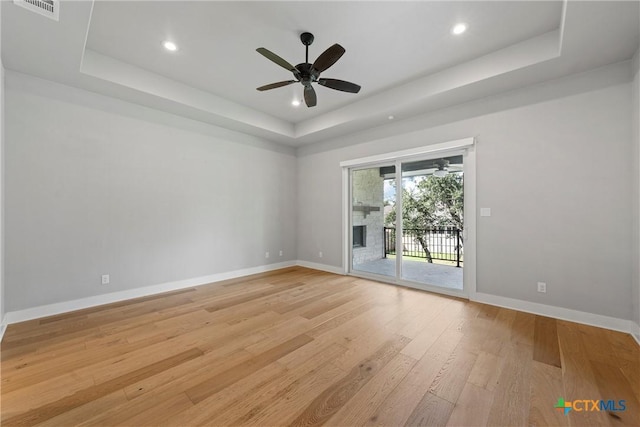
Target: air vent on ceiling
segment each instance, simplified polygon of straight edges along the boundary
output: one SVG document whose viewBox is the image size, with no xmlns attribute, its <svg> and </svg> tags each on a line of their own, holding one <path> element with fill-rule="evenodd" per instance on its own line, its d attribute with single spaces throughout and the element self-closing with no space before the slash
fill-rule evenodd
<svg viewBox="0 0 640 427">
<path fill-rule="evenodd" d="M 14 4 L 54 20 L 57 21 L 59 20 L 59 7 L 60 5 L 59 0 L 14 0 Z"/>
</svg>

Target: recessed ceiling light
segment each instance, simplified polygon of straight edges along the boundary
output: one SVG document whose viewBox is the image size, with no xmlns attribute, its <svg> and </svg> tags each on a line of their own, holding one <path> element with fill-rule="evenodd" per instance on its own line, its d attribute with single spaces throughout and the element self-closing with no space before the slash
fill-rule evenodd
<svg viewBox="0 0 640 427">
<path fill-rule="evenodd" d="M 388 118 L 388 120 L 394 120 L 395 118 L 395 116 L 391 115 L 389 115 Z"/>
<path fill-rule="evenodd" d="M 168 41 L 164 41 L 163 44 L 164 48 L 170 51 L 175 51 L 177 50 L 177 46 L 174 42 Z"/>
<path fill-rule="evenodd" d="M 463 33 L 467 30 L 467 25 L 464 23 L 459 23 L 455 25 L 454 25 L 451 30 L 452 34 L 457 35 L 459 35 Z"/>
<path fill-rule="evenodd" d="M 291 102 L 292 106 L 293 106 L 297 107 L 301 105 L 301 104 L 300 100 L 296 99 L 295 99 Z"/>
</svg>

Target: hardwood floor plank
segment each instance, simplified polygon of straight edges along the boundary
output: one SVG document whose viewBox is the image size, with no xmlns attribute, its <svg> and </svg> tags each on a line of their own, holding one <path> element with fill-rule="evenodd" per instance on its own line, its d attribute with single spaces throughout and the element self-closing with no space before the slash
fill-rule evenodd
<svg viewBox="0 0 640 427">
<path fill-rule="evenodd" d="M 208 418 L 203 420 L 202 425 L 235 425 L 241 417 L 249 422 L 255 422 L 277 414 L 274 407 L 281 403 L 287 406 L 294 398 L 295 404 L 282 411 L 278 423 L 284 423 L 283 418 L 287 417 L 292 418 L 299 410 L 293 411 L 294 406 L 301 411 L 315 396 L 314 392 L 303 392 L 307 387 L 316 388 L 315 392 L 322 390 L 347 373 L 333 364 L 332 360 L 344 353 L 345 348 L 336 344 L 331 344 L 316 353 L 308 359 L 301 360 L 294 366 L 289 367 L 278 377 L 250 390 L 239 399 L 235 400 Z M 202 402 L 203 404 L 214 399 L 216 395 Z M 301 393 L 305 393 L 301 399 L 296 399 Z M 224 394 L 226 389 L 219 393 Z"/>
<path fill-rule="evenodd" d="M 613 348 L 617 358 L 626 360 L 640 364 L 640 345 L 637 345 L 633 337 L 629 334 L 616 331 L 611 331 L 605 330 L 606 335 Z"/>
<path fill-rule="evenodd" d="M 2 394 L 2 419 L 16 415 L 58 401 L 61 397 L 71 395 L 75 393 L 91 387 L 95 385 L 92 376 L 82 375 L 75 372 L 70 373 L 42 381 L 37 386 L 38 393 L 34 392 L 36 386 L 23 388 L 16 391 L 9 392 L 5 392 L 3 385 Z"/>
<path fill-rule="evenodd" d="M 510 340 L 513 342 L 517 342 L 523 344 L 532 346 L 534 345 L 535 325 L 536 319 L 540 317 L 529 313 L 520 312 L 516 312 L 515 315 L 511 330 L 511 336 Z"/>
<path fill-rule="evenodd" d="M 463 388 L 456 404 L 447 422 L 446 426 L 461 426 L 488 425 L 489 412 L 494 398 L 493 393 L 483 388 L 468 382 Z"/>
<path fill-rule="evenodd" d="M 195 405 L 215 393 L 251 374 L 302 346 L 312 341 L 313 339 L 303 334 L 289 340 L 260 354 L 246 362 L 241 363 L 234 368 L 208 379 L 197 385 L 187 390 L 186 394 Z"/>
<path fill-rule="evenodd" d="M 477 315 L 478 318 L 489 320 L 494 320 L 499 312 L 500 308 L 495 306 L 483 305 L 480 309 Z"/>
<path fill-rule="evenodd" d="M 291 416 L 295 417 L 311 402 L 320 390 L 325 390 L 342 377 L 345 373 L 330 362 L 310 371 L 307 375 L 296 380 L 277 391 L 270 400 L 264 401 L 230 423 L 222 423 L 215 419 L 208 425 L 230 425 L 261 426 L 290 425 Z"/>
<path fill-rule="evenodd" d="M 440 361 L 427 356 L 424 356 L 403 379 L 393 391 L 378 407 L 375 412 L 369 419 L 365 425 L 389 426 L 404 425 L 420 402 L 423 396 L 427 393 L 429 388 L 439 371 L 443 363 Z"/>
<path fill-rule="evenodd" d="M 484 350 L 486 341 L 493 332 L 492 327 L 492 321 L 478 318 L 474 318 L 470 319 L 463 319 L 464 323 L 463 329 L 461 330 L 464 335 L 457 346 L 475 354 L 488 353 Z"/>
<path fill-rule="evenodd" d="M 339 315 L 331 318 L 321 323 L 307 332 L 307 335 L 316 338 L 323 334 L 331 332 L 337 327 L 341 327 L 350 321 L 368 312 L 377 306 L 375 303 L 366 302 L 368 303 L 359 305 L 350 310 Z"/>
<path fill-rule="evenodd" d="M 125 421 L 139 413 L 156 406 L 156 401 L 166 399 L 178 393 L 183 393 L 189 388 L 207 379 L 235 366 L 241 362 L 249 359 L 253 356 L 246 351 L 239 350 L 220 360 L 213 360 L 206 354 L 195 360 L 191 360 L 152 376 L 147 377 L 124 387 L 128 400 L 124 403 L 95 414 L 79 425 L 124 425 Z M 182 373 L 169 382 L 166 381 L 167 376 L 171 376 Z"/>
<path fill-rule="evenodd" d="M 54 323 L 50 323 L 37 328 L 30 332 L 25 332 L 18 338 L 3 340 L 3 345 L 4 349 L 12 349 L 18 347 L 30 348 L 32 345 L 41 346 L 49 341 L 64 339 L 70 339 L 81 336 L 88 330 L 97 330 L 98 326 L 116 320 L 121 321 L 126 318 L 130 318 L 155 311 L 162 307 L 168 307 L 177 304 L 187 304 L 193 301 L 180 295 L 178 299 L 166 298 L 157 298 L 146 304 L 144 302 L 137 302 L 124 305 L 123 310 L 118 310 L 118 315 L 116 319 L 111 315 L 104 315 L 94 316 L 84 321 L 79 321 L 75 322 L 70 325 L 59 325 Z M 110 307 L 106 310 L 112 310 Z"/>
<path fill-rule="evenodd" d="M 454 404 L 433 394 L 428 391 L 423 397 L 409 417 L 404 426 L 445 426 L 454 408 Z"/>
<path fill-rule="evenodd" d="M 429 346 L 424 354 L 424 356 L 443 362 L 443 363 L 448 361 L 451 354 L 459 344 L 464 335 L 456 330 L 454 329 L 448 329 L 443 332 L 433 344 Z M 416 353 L 420 355 L 420 352 Z"/>
<path fill-rule="evenodd" d="M 529 426 L 569 426 L 569 419 L 563 412 L 554 407 L 558 398 L 565 396 L 564 388 L 562 380 L 562 370 L 558 367 L 542 362 L 534 361 L 532 365 L 531 394 L 531 409 L 529 413 L 528 422 Z"/>
<path fill-rule="evenodd" d="M 532 348 L 525 346 L 521 347 L 517 345 L 509 348 L 506 352 L 503 366 L 494 393 L 494 397 L 487 424 L 493 426 L 505 426 L 526 425 L 530 408 L 530 386 L 532 363 Z"/>
<path fill-rule="evenodd" d="M 442 366 L 429 388 L 429 393 L 455 404 L 460 394 L 466 383 L 470 373 L 477 359 L 477 355 L 468 352 L 462 349 L 456 349 L 450 354 L 448 359 Z"/>
<path fill-rule="evenodd" d="M 534 360 L 542 363 L 561 368 L 560 352 L 557 331 L 556 320 L 548 317 L 536 316 L 535 320 L 534 341 Z"/>
<path fill-rule="evenodd" d="M 304 284 L 300 282 L 296 282 L 279 286 L 275 286 L 271 289 L 248 292 L 246 294 L 225 299 L 217 303 L 212 304 L 204 308 L 209 312 L 213 312 L 251 301 L 283 292 L 293 289 L 304 287 Z"/>
<path fill-rule="evenodd" d="M 231 409 L 234 405 L 241 403 L 249 404 L 256 395 L 257 391 L 263 389 L 266 385 L 287 374 L 287 369 L 278 362 L 275 362 L 270 364 L 230 386 L 214 394 L 197 404 L 185 409 L 168 414 L 157 424 L 161 426 L 181 426 L 207 424 L 210 420 Z"/>
<path fill-rule="evenodd" d="M 503 367 L 505 362 L 504 357 L 493 355 L 495 354 L 484 352 L 479 353 L 477 358 L 469 374 L 468 382 L 489 391 L 494 391 L 497 385 Z"/>
<path fill-rule="evenodd" d="M 13 416 L 2 421 L 8 425 L 33 425 L 49 419 L 94 400 L 105 395 L 122 388 L 129 384 L 162 371 L 168 368 L 200 356 L 204 353 L 198 349 L 191 349 L 171 357 L 149 365 L 127 374 L 113 379 L 105 383 L 82 390 L 51 403 L 35 409 L 30 410 L 21 414 Z"/>
<path fill-rule="evenodd" d="M 334 337 L 332 336 L 323 336 L 316 339 L 320 341 L 335 342 L 342 346 L 346 349 L 345 353 L 333 361 L 332 363 L 346 372 L 348 372 L 362 360 L 373 353 L 387 341 L 393 339 L 395 334 L 385 329 L 377 329 L 374 333 L 362 334 L 354 339 L 347 340 L 341 339 L 341 336 Z"/>
<path fill-rule="evenodd" d="M 128 399 L 132 401 L 145 395 L 151 393 L 158 395 L 167 390 L 167 387 L 184 390 L 201 382 L 206 379 L 214 376 L 234 367 L 240 363 L 250 360 L 254 355 L 242 349 L 235 349 L 235 346 L 226 346 L 217 351 L 213 351 L 205 354 L 196 360 L 189 361 L 177 366 L 141 380 L 126 386 L 123 389 Z"/>
<path fill-rule="evenodd" d="M 458 332 L 447 334 L 442 339 L 441 336 L 455 320 L 456 311 L 442 312 L 442 315 L 436 316 L 428 326 L 419 334 L 412 341 L 402 352 L 406 355 L 415 359 L 420 360 L 436 343 L 447 347 L 443 349 L 443 353 L 453 350 L 463 335 Z M 440 353 L 438 349 L 436 352 Z"/>
<path fill-rule="evenodd" d="M 635 394 L 635 398 L 640 402 L 640 357 L 637 361 L 633 361 L 625 359 L 619 359 L 618 365 L 633 390 Z"/>
<path fill-rule="evenodd" d="M 589 399 L 593 396 L 599 397 L 600 391 L 597 386 L 591 364 L 586 355 L 580 330 L 577 324 L 564 321 L 557 321 L 557 326 L 563 371 L 563 381 L 566 400 L 581 399 Z M 575 426 L 609 426 L 613 423 L 605 413 L 576 411 L 572 410 L 568 414 L 570 425 Z"/>
<path fill-rule="evenodd" d="M 511 340 L 511 331 L 516 315 L 516 311 L 500 308 L 495 315 L 492 321 L 491 325 L 485 338 L 481 350 L 483 351 L 492 353 L 499 356 L 503 355 L 509 351 Z"/>
<path fill-rule="evenodd" d="M 405 377 L 417 362 L 416 360 L 402 354 L 398 354 L 385 366 L 366 384 L 356 394 L 348 403 L 340 408 L 324 425 L 329 426 L 361 425 L 367 422 L 370 417 L 374 415 L 376 409 Z"/>
<path fill-rule="evenodd" d="M 184 393 L 178 393 L 164 400 L 158 400 L 155 405 L 144 411 L 140 412 L 134 416 L 126 420 L 123 425 L 132 426 L 158 426 L 166 418 L 165 413 L 174 413 L 184 411 L 194 406 L 192 402 Z"/>
<path fill-rule="evenodd" d="M 313 401 L 290 425 L 295 426 L 321 425 L 330 418 L 389 362 L 393 359 L 410 340 L 406 337 L 396 336 L 385 344 L 370 357 L 364 360 L 350 371 L 347 375 L 338 382 L 318 395 Z"/>
<path fill-rule="evenodd" d="M 607 405 L 613 403 L 605 412 L 615 420 L 612 424 L 616 425 L 635 426 L 640 426 L 640 406 L 639 402 L 635 397 L 633 390 L 626 377 L 619 368 L 600 362 L 594 361 L 590 361 L 591 366 L 596 382 L 598 388 L 600 392 L 598 396 L 601 399 L 607 401 Z M 621 401 L 624 401 L 625 408 L 623 411 Z"/>
<path fill-rule="evenodd" d="M 298 299 L 294 301 L 283 302 L 273 307 L 273 311 L 281 314 L 285 314 L 292 311 L 311 305 L 311 304 L 328 296 L 342 291 L 342 289 L 334 288 L 335 289 L 323 290 L 317 290 Z"/>
<path fill-rule="evenodd" d="M 180 295 L 190 295 L 191 292 L 195 292 L 195 288 L 189 288 L 185 289 L 179 290 L 132 299 L 114 303 L 108 305 L 108 309 L 115 309 L 117 308 L 131 306 L 135 304 L 140 304 L 159 299 L 166 299 L 173 296 Z M 38 319 L 38 323 L 41 325 L 58 322 L 70 319 L 76 320 L 80 318 L 86 318 L 91 314 L 100 313 L 104 313 L 105 307 L 104 305 L 75 311 L 42 318 Z"/>
<path fill-rule="evenodd" d="M 317 302 L 308 306 L 305 311 L 300 314 L 303 317 L 310 319 L 314 318 L 350 302 L 357 301 L 358 295 L 355 293 L 359 290 L 355 287 L 349 292 L 342 292 L 336 295 L 332 295 L 324 298 Z"/>
<path fill-rule="evenodd" d="M 40 360 L 40 363 L 33 363 L 22 369 L 11 371 L 3 371 L 4 391 L 9 392 L 32 385 L 50 378 L 77 370 L 81 373 L 84 367 L 91 366 L 92 375 L 100 381 L 100 366 L 107 376 L 118 375 L 120 365 L 130 369 L 133 364 L 132 360 L 136 357 L 141 365 L 148 363 L 153 360 L 147 356 L 149 349 L 163 348 L 169 338 L 166 334 L 180 335 L 166 323 L 160 325 L 166 332 L 147 333 L 135 335 L 131 341 L 127 340 L 123 343 L 117 342 L 118 345 L 102 346 L 91 346 L 83 351 L 79 351 L 70 355 L 66 353 L 59 357 L 51 357 L 47 360 Z M 180 326 L 179 330 L 185 333 L 194 333 L 198 328 L 191 317 L 188 323 Z M 154 357 L 161 357 L 162 353 L 153 352 Z M 193 330 L 189 330 L 189 324 Z"/>
<path fill-rule="evenodd" d="M 89 419 L 95 416 L 95 414 L 109 411 L 113 407 L 125 404 L 128 400 L 124 392 L 120 389 L 85 404 L 72 409 L 38 424 L 38 427 L 49 427 L 72 426 L 77 426 Z"/>
<path fill-rule="evenodd" d="M 420 305 L 414 312 L 414 316 L 398 329 L 397 333 L 415 340 L 425 330 L 433 329 L 432 325 L 436 319 L 440 317 L 451 304 L 452 301 L 449 301 L 437 299 L 428 299 L 420 304 Z"/>
</svg>

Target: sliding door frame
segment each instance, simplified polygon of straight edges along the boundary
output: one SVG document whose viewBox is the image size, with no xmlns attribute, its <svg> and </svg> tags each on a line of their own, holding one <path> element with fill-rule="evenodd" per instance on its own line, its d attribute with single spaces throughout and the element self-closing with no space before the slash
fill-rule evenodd
<svg viewBox="0 0 640 427">
<path fill-rule="evenodd" d="M 406 150 L 351 160 L 341 162 L 343 183 L 343 265 L 345 274 L 459 297 L 468 298 L 476 293 L 476 182 L 475 139 L 473 137 Z M 353 257 L 352 238 L 352 171 L 374 167 L 395 165 L 396 171 L 396 233 L 402 233 L 402 164 L 413 161 L 424 160 L 459 154 L 463 156 L 464 186 L 464 227 L 463 236 L 465 240 L 465 257 L 462 292 L 436 286 L 423 284 L 402 279 L 402 239 L 396 239 L 396 277 L 373 274 L 353 270 L 352 261 Z"/>
</svg>

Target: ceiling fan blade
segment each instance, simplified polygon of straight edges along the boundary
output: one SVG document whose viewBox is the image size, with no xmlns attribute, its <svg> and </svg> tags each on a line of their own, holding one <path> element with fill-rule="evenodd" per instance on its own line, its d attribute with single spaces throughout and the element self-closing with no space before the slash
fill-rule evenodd
<svg viewBox="0 0 640 427">
<path fill-rule="evenodd" d="M 344 48 L 338 44 L 334 44 L 322 53 L 316 60 L 313 64 L 312 67 L 318 74 L 324 71 L 333 65 L 345 52 Z"/>
<path fill-rule="evenodd" d="M 298 81 L 294 80 L 290 80 L 288 81 L 283 81 L 270 84 L 262 86 L 257 88 L 258 91 L 263 91 L 277 88 L 289 85 Z"/>
<path fill-rule="evenodd" d="M 324 78 L 320 78 L 318 81 L 319 84 L 326 87 L 337 90 L 352 93 L 358 93 L 362 87 L 358 85 L 347 81 L 335 79 Z"/>
<path fill-rule="evenodd" d="M 294 75 L 297 71 L 295 67 L 282 58 L 265 48 L 261 47 L 256 49 L 256 51 L 268 59 L 286 69 L 294 73 Z"/>
<path fill-rule="evenodd" d="M 312 107 L 316 106 L 317 100 L 316 93 L 312 86 L 305 86 L 304 91 L 304 97 L 307 107 Z"/>
</svg>

